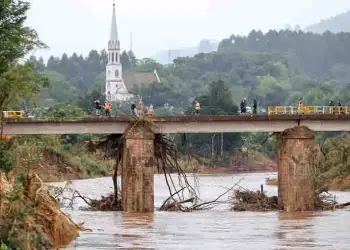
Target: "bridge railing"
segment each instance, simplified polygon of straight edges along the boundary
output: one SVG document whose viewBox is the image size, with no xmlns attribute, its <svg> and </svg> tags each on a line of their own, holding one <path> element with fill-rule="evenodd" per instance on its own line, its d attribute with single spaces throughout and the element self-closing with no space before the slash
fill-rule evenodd
<svg viewBox="0 0 350 250">
<path fill-rule="evenodd" d="M 344 114 L 348 114 L 348 110 L 347 106 L 309 106 L 305 105 L 300 108 L 293 106 L 269 106 L 268 109 L 268 115 L 274 115 L 293 114 Z"/>
<path fill-rule="evenodd" d="M 3 111 L 3 117 L 6 118 L 22 118 L 23 116 L 23 111 Z"/>
</svg>

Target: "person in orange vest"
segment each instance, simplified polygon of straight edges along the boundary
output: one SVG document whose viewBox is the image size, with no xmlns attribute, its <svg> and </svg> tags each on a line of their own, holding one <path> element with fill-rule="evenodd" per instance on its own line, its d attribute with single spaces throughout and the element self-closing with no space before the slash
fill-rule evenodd
<svg viewBox="0 0 350 250">
<path fill-rule="evenodd" d="M 112 106 L 110 102 L 108 101 L 106 101 L 104 107 L 106 117 L 107 116 L 111 117 L 110 110 L 111 110 L 111 106 Z"/>
<path fill-rule="evenodd" d="M 197 101 L 195 101 L 195 114 L 198 115 L 200 110 L 200 103 Z"/>
<path fill-rule="evenodd" d="M 303 102 L 302 98 L 300 98 L 298 104 L 298 114 L 299 114 L 303 113 Z"/>
</svg>

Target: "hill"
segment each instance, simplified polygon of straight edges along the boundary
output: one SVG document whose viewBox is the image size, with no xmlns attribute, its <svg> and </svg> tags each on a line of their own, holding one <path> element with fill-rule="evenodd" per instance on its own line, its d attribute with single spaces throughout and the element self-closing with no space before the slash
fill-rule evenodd
<svg viewBox="0 0 350 250">
<path fill-rule="evenodd" d="M 334 33 L 345 32 L 350 32 L 350 25 L 349 27 L 350 19 L 350 11 L 347 11 L 343 13 L 327 19 L 322 20 L 318 23 L 309 26 L 305 28 L 305 31 L 309 31 L 322 34 L 324 32 L 328 30 Z"/>
<path fill-rule="evenodd" d="M 165 64 L 172 63 L 172 61 L 178 57 L 192 57 L 197 54 L 200 53 L 208 53 L 217 50 L 219 42 L 215 41 L 206 39 L 203 39 L 197 46 L 181 48 L 177 49 L 170 49 L 165 51 L 161 51 L 150 57 L 152 58 L 158 62 L 162 64 Z"/>
</svg>

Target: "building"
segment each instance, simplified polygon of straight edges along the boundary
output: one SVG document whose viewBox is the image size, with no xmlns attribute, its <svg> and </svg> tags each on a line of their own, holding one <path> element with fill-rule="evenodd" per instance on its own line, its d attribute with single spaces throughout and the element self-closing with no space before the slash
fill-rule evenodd
<svg viewBox="0 0 350 250">
<path fill-rule="evenodd" d="M 123 72 L 122 67 L 120 60 L 121 53 L 120 48 L 120 43 L 118 33 L 116 18 L 115 4 L 113 4 L 113 8 L 111 28 L 110 36 L 108 44 L 108 62 L 106 68 L 106 73 L 105 92 L 107 100 L 115 102 L 125 101 L 133 97 L 132 93 L 135 87 L 139 84 L 161 83 L 157 73 L 156 69 L 152 72 L 141 73 L 129 72 Z"/>
</svg>

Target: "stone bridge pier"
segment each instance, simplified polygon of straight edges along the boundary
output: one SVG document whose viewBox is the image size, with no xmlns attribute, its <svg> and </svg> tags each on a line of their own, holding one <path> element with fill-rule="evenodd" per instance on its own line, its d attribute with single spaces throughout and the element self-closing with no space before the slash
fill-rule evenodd
<svg viewBox="0 0 350 250">
<path fill-rule="evenodd" d="M 125 134 L 124 151 L 122 162 L 122 171 L 121 175 L 122 191 L 122 201 L 123 211 L 132 213 L 137 212 L 154 212 L 154 139 L 155 137 L 153 132 L 142 124 L 129 127 Z"/>
<path fill-rule="evenodd" d="M 279 206 L 284 210 L 288 212 L 297 211 L 312 211 L 314 208 L 314 180 L 313 151 L 313 134 L 311 130 L 303 125 L 286 130 L 281 133 L 281 140 L 278 155 L 278 194 Z M 143 124 L 130 126 L 125 133 L 125 137 L 122 172 L 122 204 L 124 212 L 154 212 L 154 166 L 155 162 L 154 155 L 154 141 L 155 137 L 153 132 Z"/>
<path fill-rule="evenodd" d="M 279 205 L 283 210 L 288 212 L 299 211 L 310 211 L 314 210 L 314 200 L 315 196 L 314 189 L 314 170 L 313 161 L 314 157 L 313 152 L 313 134 L 311 130 L 304 126 L 300 126 L 288 129 L 281 133 L 280 140 L 280 146 L 278 154 L 278 197 Z"/>
</svg>

